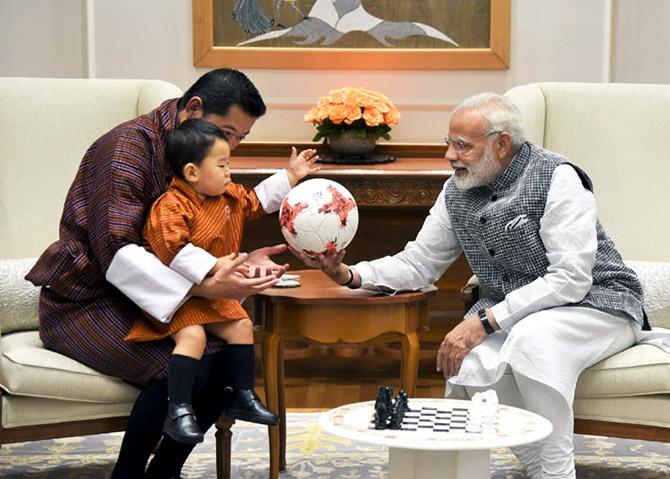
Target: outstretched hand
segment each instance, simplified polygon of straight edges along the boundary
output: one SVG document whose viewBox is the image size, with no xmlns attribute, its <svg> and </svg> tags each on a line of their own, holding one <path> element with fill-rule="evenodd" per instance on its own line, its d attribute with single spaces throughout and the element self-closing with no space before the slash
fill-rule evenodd
<svg viewBox="0 0 670 479">
<path fill-rule="evenodd" d="M 309 149 L 302 151 L 298 155 L 296 148 L 292 147 L 287 169 L 287 174 L 292 187 L 296 185 L 303 178 L 308 175 L 313 174 L 320 170 L 320 166 L 315 163 L 319 160 L 316 149 Z"/>
<path fill-rule="evenodd" d="M 347 280 L 349 275 L 347 266 L 342 263 L 347 250 L 342 250 L 336 253 L 328 253 L 316 255 L 309 255 L 290 246 L 287 248 L 308 267 L 320 269 L 326 273 L 332 280 L 340 284 Z"/>
<path fill-rule="evenodd" d="M 281 277 L 288 269 L 289 265 L 288 263 L 280 265 L 271 260 L 271 256 L 284 252 L 287 249 L 285 244 L 270 246 L 257 249 L 248 254 L 246 259 L 245 266 L 247 270 L 244 275 L 251 278 L 255 278 L 271 276 L 277 278 Z"/>
<path fill-rule="evenodd" d="M 260 292 L 267 288 L 274 286 L 278 280 L 278 276 L 268 275 L 250 277 L 250 269 L 247 263 L 249 255 L 242 253 L 236 257 L 232 254 L 221 258 L 217 261 L 217 269 L 214 274 L 204 279 L 200 285 L 195 284 L 191 289 L 191 294 L 211 299 L 241 299 Z"/>
</svg>

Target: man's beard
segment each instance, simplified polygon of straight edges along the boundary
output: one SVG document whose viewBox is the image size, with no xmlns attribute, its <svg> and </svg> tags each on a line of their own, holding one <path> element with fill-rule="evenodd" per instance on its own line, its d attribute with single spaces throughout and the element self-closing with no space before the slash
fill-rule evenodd
<svg viewBox="0 0 670 479">
<path fill-rule="evenodd" d="M 492 146 L 488 145 L 479 161 L 472 165 L 467 167 L 459 162 L 453 162 L 451 167 L 467 168 L 467 174 L 463 177 L 455 175 L 452 177 L 457 188 L 461 190 L 465 190 L 486 185 L 492 182 L 500 173 L 502 169 L 494 155 Z"/>
</svg>

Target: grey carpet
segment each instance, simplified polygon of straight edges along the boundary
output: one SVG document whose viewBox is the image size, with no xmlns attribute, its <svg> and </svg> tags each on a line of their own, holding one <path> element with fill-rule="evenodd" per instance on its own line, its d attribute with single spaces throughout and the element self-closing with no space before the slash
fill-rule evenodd
<svg viewBox="0 0 670 479">
<path fill-rule="evenodd" d="M 385 448 L 359 443 L 328 435 L 320 430 L 317 423 L 318 413 L 296 413 L 288 415 L 287 470 L 279 476 L 283 479 L 382 479 L 387 477 L 387 453 Z M 62 478 L 95 479 L 108 478 L 116 458 L 122 435 L 117 433 L 5 445 L 0 450 L 0 478 Z M 575 441 L 578 477 L 582 479 L 653 479 L 670 478 L 670 444 L 577 435 Z M 233 427 L 233 460 L 232 477 L 236 479 L 268 479 L 267 428 L 239 422 Z M 214 478 L 216 474 L 213 431 L 209 431 L 204 443 L 196 447 L 183 471 L 183 479 Z M 508 449 L 499 449 L 492 452 L 492 477 L 496 479 L 525 479 L 524 471 Z"/>
</svg>

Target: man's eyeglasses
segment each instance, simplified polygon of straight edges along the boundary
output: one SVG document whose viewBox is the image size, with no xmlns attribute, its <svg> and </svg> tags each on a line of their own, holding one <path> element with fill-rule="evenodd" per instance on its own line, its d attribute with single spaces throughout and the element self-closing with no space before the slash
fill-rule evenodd
<svg viewBox="0 0 670 479">
<path fill-rule="evenodd" d="M 474 147 L 474 143 L 482 139 L 492 135 L 501 133 L 502 131 L 498 130 L 494 130 L 487 133 L 479 137 L 473 139 L 468 142 L 461 139 L 453 139 L 448 136 L 445 137 L 445 142 L 448 149 L 453 147 L 455 151 L 459 153 L 467 153 Z"/>
</svg>

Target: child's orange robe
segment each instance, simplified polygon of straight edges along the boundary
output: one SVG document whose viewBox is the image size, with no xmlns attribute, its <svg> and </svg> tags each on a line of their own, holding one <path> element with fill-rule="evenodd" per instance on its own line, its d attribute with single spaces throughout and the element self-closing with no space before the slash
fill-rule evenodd
<svg viewBox="0 0 670 479">
<path fill-rule="evenodd" d="M 168 190 L 155 201 L 151 207 L 143 232 L 145 247 L 156 255 L 164 264 L 169 265 L 180 250 L 186 245 L 190 243 L 207 251 L 218 258 L 239 251 L 245 220 L 262 216 L 265 212 L 255 192 L 235 183 L 230 183 L 221 197 L 209 197 L 204 200 L 185 182 L 175 177 L 172 181 Z M 175 313 L 170 323 L 164 324 L 148 319 L 137 319 L 125 339 L 131 341 L 145 341 L 162 339 L 189 325 L 213 323 L 248 318 L 247 314 L 238 301 L 225 299 L 215 300 L 191 296 Z"/>
</svg>

